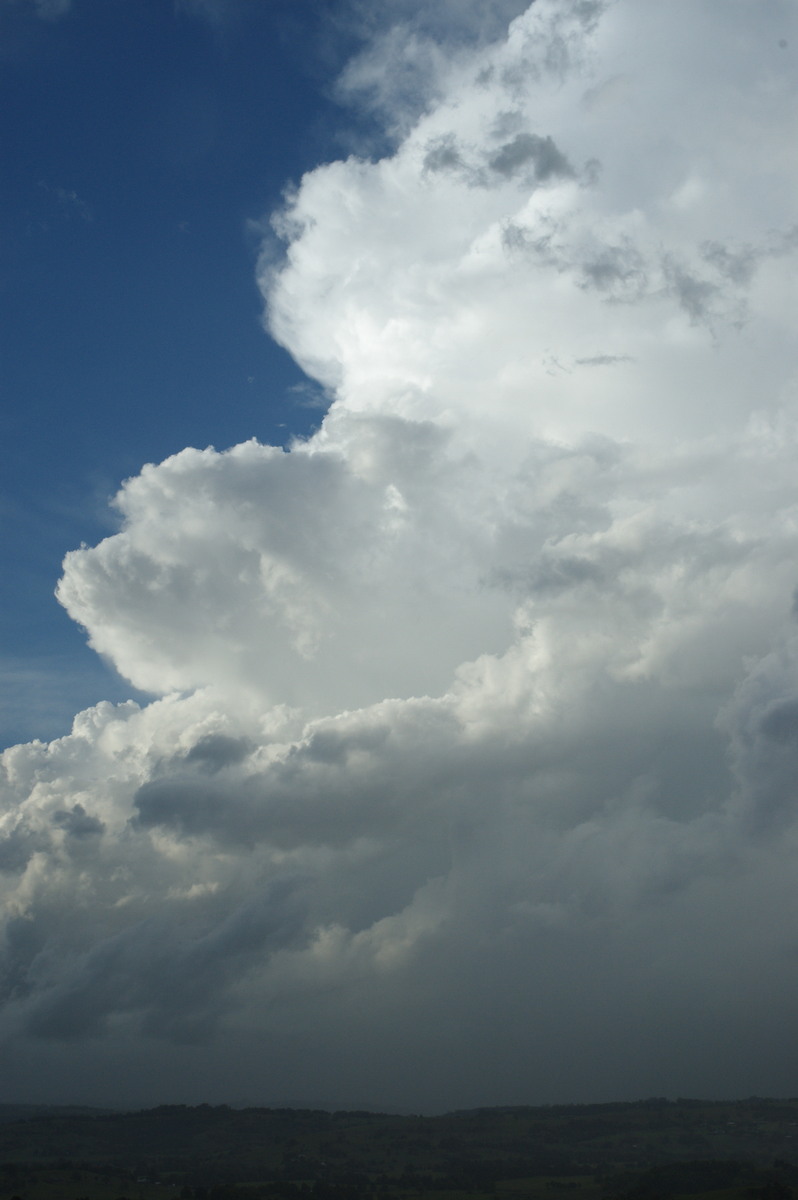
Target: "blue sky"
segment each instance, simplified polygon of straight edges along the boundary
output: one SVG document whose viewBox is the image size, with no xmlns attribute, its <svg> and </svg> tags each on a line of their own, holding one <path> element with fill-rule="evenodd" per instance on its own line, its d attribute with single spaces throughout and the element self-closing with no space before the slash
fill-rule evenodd
<svg viewBox="0 0 798 1200">
<path fill-rule="evenodd" d="M 5 172 L 3 177 L 4 749 L 0 759 L 0 1100 L 127 1105 L 252 1101 L 439 1109 L 649 1097 L 794 1094 L 796 1071 L 798 772 L 798 351 L 794 329 L 798 244 L 798 8 L 786 0 L 462 0 L 311 3 L 244 0 L 0 0 Z"/>
<path fill-rule="evenodd" d="M 84 648 L 85 639 L 52 598 L 65 551 L 108 534 L 115 522 L 107 502 L 124 478 L 188 445 L 225 447 L 253 436 L 278 444 L 318 422 L 313 393 L 296 392 L 306 377 L 263 331 L 253 265 L 261 238 L 247 228 L 279 205 L 283 190 L 307 168 L 341 150 L 342 109 L 327 98 L 346 38 L 324 19 L 323 7 L 294 0 L 219 6 L 175 6 L 162 0 L 83 0 L 47 20 L 28 2 L 4 4 L 0 10 L 3 133 L 2 240 L 3 537 L 7 565 L 3 583 L 4 743 L 67 732 L 74 710 L 101 697 L 120 698 L 131 691 Z"/>
</svg>

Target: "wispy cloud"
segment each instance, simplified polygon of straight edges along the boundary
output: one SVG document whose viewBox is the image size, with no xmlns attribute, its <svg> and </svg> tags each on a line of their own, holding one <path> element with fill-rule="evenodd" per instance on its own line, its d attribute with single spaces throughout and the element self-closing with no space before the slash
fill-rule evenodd
<svg viewBox="0 0 798 1200">
<path fill-rule="evenodd" d="M 68 216 L 74 216 L 87 223 L 93 222 L 94 217 L 92 210 L 85 200 L 80 197 L 74 189 L 60 186 L 51 186 L 40 180 L 39 187 L 52 196 L 61 210 Z"/>
<path fill-rule="evenodd" d="M 72 8 L 72 0 L 22 0 L 20 1 L 27 4 L 35 11 L 36 15 L 46 20 L 55 20 L 66 15 Z M 8 7 L 16 6 L 20 0 L 3 0 L 3 6 Z"/>
</svg>

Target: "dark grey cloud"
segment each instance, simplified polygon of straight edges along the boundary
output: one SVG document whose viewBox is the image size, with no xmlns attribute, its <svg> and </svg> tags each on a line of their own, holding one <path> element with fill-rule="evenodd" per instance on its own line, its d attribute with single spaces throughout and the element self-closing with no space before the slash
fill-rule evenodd
<svg viewBox="0 0 798 1200">
<path fill-rule="evenodd" d="M 649 286 L 649 268 L 642 253 L 629 238 L 617 244 L 604 246 L 597 254 L 581 264 L 584 286 L 592 287 L 605 294 L 609 299 L 632 302 L 646 294 Z"/>
<path fill-rule="evenodd" d="M 102 834 L 105 828 L 104 823 L 98 818 L 89 814 L 79 802 L 69 810 L 57 810 L 53 816 L 53 824 L 63 829 L 72 837 L 83 838 Z"/>
<path fill-rule="evenodd" d="M 530 177 L 540 184 L 555 178 L 573 178 L 573 168 L 550 136 L 543 137 L 527 132 L 517 132 L 489 157 L 488 166 L 491 171 L 507 179 L 519 176 Z M 430 171 L 457 171 L 475 185 L 490 186 L 491 182 L 483 167 L 459 145 L 452 134 L 436 137 L 429 143 L 424 159 L 424 169 Z M 497 125 L 497 136 L 503 136 L 517 128 L 519 118 L 517 113 L 506 113 Z"/>
<path fill-rule="evenodd" d="M 353 732 L 346 732 L 332 728 L 316 731 L 311 735 L 306 748 L 302 753 L 311 760 L 323 763 L 340 765 L 346 763 L 350 755 L 359 752 L 371 752 L 381 750 L 390 736 L 390 728 L 387 724 Z"/>
<path fill-rule="evenodd" d="M 4 925 L 2 945 L 0 949 L 0 995 L 4 1004 L 26 995 L 34 988 L 30 978 L 30 970 L 31 964 L 44 947 L 47 939 L 46 933 L 34 919 L 29 916 L 10 916 Z"/>
<path fill-rule="evenodd" d="M 27 827 L 24 823 L 21 823 L 0 839 L 0 871 L 18 873 L 23 871 L 36 851 L 46 844 L 45 839 L 38 832 Z"/>
<path fill-rule="evenodd" d="M 634 361 L 632 357 L 628 355 L 596 354 L 586 357 L 574 359 L 577 365 L 592 366 L 603 366 L 612 365 Z"/>
<path fill-rule="evenodd" d="M 429 171 L 440 171 L 463 167 L 463 160 L 453 135 L 449 135 L 434 140 L 429 146 L 424 158 L 424 168 Z"/>
<path fill-rule="evenodd" d="M 405 761 L 401 738 L 397 739 L 388 725 L 367 723 L 361 729 L 356 722 L 348 731 L 332 725 L 316 730 L 266 770 L 210 778 L 177 773 L 142 784 L 133 795 L 134 826 L 139 829 L 165 829 L 187 838 L 208 838 L 222 846 L 246 847 L 261 843 L 290 850 L 309 846 L 344 847 L 363 837 L 389 837 L 407 827 L 422 806 L 430 819 L 429 798 L 422 764 Z M 386 761 L 394 765 L 386 774 Z"/>
<path fill-rule="evenodd" d="M 135 793 L 136 822 L 142 829 L 158 827 L 176 830 L 185 836 L 201 836 L 214 833 L 223 843 L 245 845 L 258 835 L 264 836 L 266 822 L 254 807 L 250 787 L 242 794 L 240 787 L 233 792 L 224 782 L 188 776 L 174 776 L 169 778 L 153 780 L 141 786 Z"/>
<path fill-rule="evenodd" d="M 212 1035 L 229 1002 L 226 991 L 252 965 L 302 936 L 303 916 L 294 903 L 295 884 L 288 880 L 272 882 L 258 895 L 222 914 L 214 913 L 205 927 L 194 918 L 194 927 L 171 928 L 157 921 L 142 922 L 100 942 L 87 953 L 59 966 L 57 981 L 49 981 L 46 961 L 32 961 L 30 975 L 41 974 L 36 1000 L 27 1010 L 24 1028 L 36 1037 L 63 1040 L 99 1036 L 111 1017 L 129 1016 L 146 1033 L 176 1041 L 202 1041 Z"/>
<path fill-rule="evenodd" d="M 543 137 L 529 133 L 519 133 L 509 142 L 504 145 L 490 158 L 489 163 L 492 170 L 508 178 L 516 175 L 524 168 L 531 166 L 537 182 L 545 182 L 552 178 L 573 178 L 574 171 L 567 159 L 555 144 L 550 136 Z"/>
<path fill-rule="evenodd" d="M 750 246 L 739 249 L 733 249 L 717 241 L 706 242 L 702 248 L 702 256 L 705 261 L 734 283 L 744 285 L 750 282 L 757 265 L 761 258 L 761 252 Z"/>
<path fill-rule="evenodd" d="M 664 265 L 667 280 L 679 304 L 694 323 L 704 322 L 709 318 L 719 291 L 718 285 L 673 261 L 666 258 Z"/>
<path fill-rule="evenodd" d="M 186 764 L 197 764 L 210 773 L 214 773 L 226 767 L 239 764 L 248 756 L 252 749 L 251 743 L 245 739 L 233 737 L 223 734 L 208 734 L 201 738 L 190 750 L 185 757 Z"/>
<path fill-rule="evenodd" d="M 513 581 L 511 576 L 505 577 L 508 582 L 514 582 L 515 586 L 521 586 L 525 592 L 536 593 L 569 589 L 585 584 L 600 585 L 606 580 L 605 568 L 586 558 L 575 556 L 560 556 L 542 564 L 532 573 Z"/>
</svg>

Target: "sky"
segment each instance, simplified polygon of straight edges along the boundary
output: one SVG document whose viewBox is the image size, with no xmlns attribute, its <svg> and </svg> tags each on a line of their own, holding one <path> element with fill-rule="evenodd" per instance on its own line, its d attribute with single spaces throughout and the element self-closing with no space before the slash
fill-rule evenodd
<svg viewBox="0 0 798 1200">
<path fill-rule="evenodd" d="M 692 1096 L 795 1095 L 798 1088 L 798 809 L 798 366 L 796 348 L 798 9 L 788 0 L 497 0 L 493 3 L 335 0 L 1 0 L 0 55 L 5 168 L 2 197 L 4 628 L 0 826 L 0 1100 L 100 1104 L 325 1102 L 434 1112 L 474 1106 Z"/>
</svg>

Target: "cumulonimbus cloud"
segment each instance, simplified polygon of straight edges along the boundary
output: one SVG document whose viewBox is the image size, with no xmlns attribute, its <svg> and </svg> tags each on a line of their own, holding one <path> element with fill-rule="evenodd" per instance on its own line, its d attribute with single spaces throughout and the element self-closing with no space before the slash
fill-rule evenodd
<svg viewBox="0 0 798 1200">
<path fill-rule="evenodd" d="M 223 452 L 188 449 L 126 482 L 116 500 L 123 526 L 102 544 L 68 554 L 58 596 L 98 650 L 154 702 L 82 712 L 70 737 L 7 750 L 0 866 L 7 916 L 4 1022 L 21 1066 L 46 1043 L 63 1067 L 93 1044 L 151 1066 L 193 1044 L 219 1094 L 257 1086 L 284 1095 L 333 1093 L 427 1106 L 698 1091 L 720 1094 L 787 1090 L 794 1038 L 784 1024 L 796 983 L 792 853 L 796 837 L 796 433 L 794 80 L 787 51 L 797 18 L 789 5 L 601 2 L 538 0 L 496 43 L 436 52 L 436 92 L 387 158 L 333 162 L 308 173 L 277 216 L 258 271 L 271 332 L 333 397 L 320 431 L 286 451 L 250 442 Z"/>
</svg>

